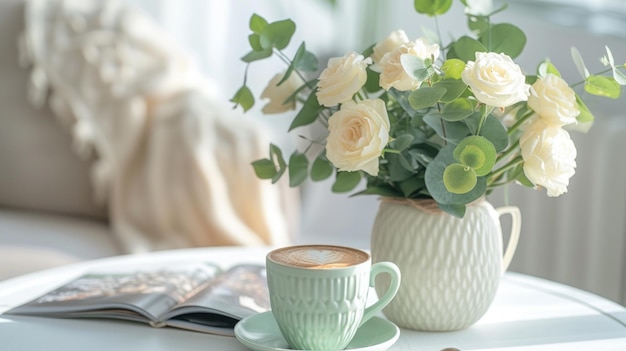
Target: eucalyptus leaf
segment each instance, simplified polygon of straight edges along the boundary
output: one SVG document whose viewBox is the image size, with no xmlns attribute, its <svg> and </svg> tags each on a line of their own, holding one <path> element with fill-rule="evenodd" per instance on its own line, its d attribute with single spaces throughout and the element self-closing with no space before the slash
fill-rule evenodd
<svg viewBox="0 0 626 351">
<path fill-rule="evenodd" d="M 465 98 L 460 98 L 444 105 L 441 111 L 440 115 L 444 120 L 449 121 L 460 121 L 474 113 L 474 104 L 469 99 Z"/>
<path fill-rule="evenodd" d="M 467 36 L 461 36 L 452 46 L 454 50 L 455 57 L 447 57 L 450 58 L 457 58 L 465 62 L 474 61 L 476 52 L 488 52 L 488 49 L 479 41 L 475 39 L 471 38 Z"/>
<path fill-rule="evenodd" d="M 441 102 L 447 103 L 452 101 L 460 97 L 467 88 L 467 86 L 462 80 L 454 79 L 445 79 L 437 83 L 434 87 L 442 87 L 446 89 L 445 93 L 440 99 Z"/>
<path fill-rule="evenodd" d="M 315 90 L 313 90 L 292 122 L 289 128 L 289 131 L 302 126 L 308 125 L 314 122 L 317 118 L 322 109 L 317 99 Z"/>
<path fill-rule="evenodd" d="M 331 190 L 336 193 L 341 193 L 348 192 L 354 189 L 359 183 L 361 179 L 361 175 L 360 172 L 347 172 L 341 171 L 337 173 L 336 180 L 332 186 Z"/>
<path fill-rule="evenodd" d="M 267 26 L 268 22 L 262 17 L 255 13 L 251 16 L 251 17 L 249 21 L 249 27 L 252 32 L 258 34 Z"/>
<path fill-rule="evenodd" d="M 447 79 L 457 79 L 455 80 L 461 79 L 463 71 L 466 65 L 462 60 L 454 58 L 446 60 L 443 64 L 441 69 L 444 73 L 444 78 Z"/>
<path fill-rule="evenodd" d="M 276 167 L 272 161 L 268 159 L 261 159 L 253 162 L 252 163 L 253 168 L 257 177 L 261 179 L 271 179 L 275 177 L 277 173 Z"/>
<path fill-rule="evenodd" d="M 415 90 L 410 93 L 408 100 L 410 104 L 413 109 L 418 110 L 425 108 L 430 107 L 434 105 L 446 94 L 447 90 L 446 88 L 438 84 L 431 87 L 422 87 Z"/>
<path fill-rule="evenodd" d="M 254 50 L 248 53 L 241 58 L 242 61 L 248 63 L 255 61 L 261 60 L 269 57 L 272 56 L 272 49 L 263 49 L 259 51 L 254 51 Z"/>
<path fill-rule="evenodd" d="M 593 115 L 584 102 L 577 93 L 576 98 L 577 106 L 580 112 L 577 118 L 578 123 L 589 123 L 594 121 L 594 117 Z"/>
<path fill-rule="evenodd" d="M 496 24 L 490 27 L 488 31 L 482 35 L 480 40 L 487 49 L 492 52 L 503 53 L 513 58 L 519 57 L 526 43 L 526 36 L 520 28 L 508 23 L 499 23 L 501 24 Z"/>
<path fill-rule="evenodd" d="M 249 43 L 253 51 L 261 51 L 264 49 L 261 47 L 260 40 L 260 35 L 256 33 L 252 33 L 254 34 L 250 34 L 248 38 Z"/>
<path fill-rule="evenodd" d="M 418 13 L 425 14 L 432 17 L 433 16 L 440 15 L 446 13 L 450 8 L 452 4 L 452 0 L 414 0 L 414 8 Z"/>
<path fill-rule="evenodd" d="M 289 183 L 291 187 L 297 186 L 303 183 L 306 179 L 308 175 L 308 160 L 306 156 L 302 153 L 298 152 L 294 152 L 290 157 L 289 162 Z"/>
<path fill-rule="evenodd" d="M 275 48 L 281 50 L 287 47 L 296 28 L 295 24 L 292 20 L 288 19 L 269 23 L 260 31 L 260 44 L 262 48 L 267 49 Z"/>
<path fill-rule="evenodd" d="M 276 183 L 285 172 L 287 168 L 287 164 L 284 159 L 281 150 L 278 146 L 274 144 L 270 144 L 270 158 L 273 162 L 277 172 L 272 179 L 272 183 Z"/>
<path fill-rule="evenodd" d="M 585 81 L 585 91 L 593 95 L 602 96 L 610 98 L 615 99 L 619 98 L 621 90 L 619 84 L 614 78 L 605 76 L 599 76 L 593 75 L 588 77 Z"/>
<path fill-rule="evenodd" d="M 254 97 L 252 93 L 248 87 L 244 85 L 244 86 L 240 87 L 233 97 L 230 101 L 235 103 L 235 107 L 240 106 L 243 108 L 244 112 L 248 111 L 253 106 L 255 101 Z"/>
<path fill-rule="evenodd" d="M 557 68 L 554 66 L 550 60 L 545 60 L 539 65 L 538 70 L 538 76 L 541 77 L 546 77 L 547 75 L 548 74 L 552 74 L 561 77 L 561 75 Z"/>
<path fill-rule="evenodd" d="M 586 79 L 590 75 L 589 71 L 585 65 L 584 61 L 581 54 L 580 53 L 575 47 L 571 47 L 571 55 L 572 59 L 576 66 L 579 73 L 583 79 Z"/>
<path fill-rule="evenodd" d="M 489 140 L 494 146 L 497 152 L 500 152 L 506 149 L 509 143 L 509 137 L 506 129 L 499 119 L 492 115 L 488 115 L 479 134 Z"/>
<path fill-rule="evenodd" d="M 332 175 L 333 171 L 333 167 L 329 161 L 324 157 L 320 156 L 315 159 L 312 165 L 311 170 L 311 179 L 314 181 L 320 181 L 326 179 Z"/>
<path fill-rule="evenodd" d="M 389 143 L 389 146 L 395 150 L 400 151 L 401 151 L 409 147 L 415 138 L 413 135 L 409 134 L 404 134 L 399 136 L 393 140 Z"/>
<path fill-rule="evenodd" d="M 426 170 L 425 176 L 426 186 L 431 195 L 435 201 L 441 204 L 458 204 L 463 205 L 474 201 L 482 196 L 487 189 L 485 177 L 478 177 L 476 184 L 472 190 L 464 194 L 455 194 L 448 191 L 444 185 L 443 174 L 446 168 L 452 164 L 457 163 L 453 156 L 454 145 L 448 145 L 443 147 L 433 161 L 429 165 Z"/>
<path fill-rule="evenodd" d="M 411 177 L 399 183 L 399 187 L 405 197 L 410 197 L 416 193 L 420 190 L 425 188 L 425 183 L 424 179 L 417 177 Z"/>
</svg>

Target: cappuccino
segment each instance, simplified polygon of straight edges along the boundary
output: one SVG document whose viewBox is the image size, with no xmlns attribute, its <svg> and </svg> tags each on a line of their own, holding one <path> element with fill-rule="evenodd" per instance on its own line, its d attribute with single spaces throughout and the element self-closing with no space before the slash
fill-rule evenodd
<svg viewBox="0 0 626 351">
<path fill-rule="evenodd" d="M 268 258 L 276 263 L 287 266 L 312 269 L 330 269 L 339 268 L 357 265 L 369 259 L 369 255 L 362 251 L 355 249 L 340 246 L 322 245 L 304 245 L 302 246 L 294 246 L 277 249 L 268 254 Z"/>
</svg>

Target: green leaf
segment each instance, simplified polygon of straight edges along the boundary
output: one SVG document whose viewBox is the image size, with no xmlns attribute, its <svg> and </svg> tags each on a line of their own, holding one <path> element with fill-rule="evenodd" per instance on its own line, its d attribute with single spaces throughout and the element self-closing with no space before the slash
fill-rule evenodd
<svg viewBox="0 0 626 351">
<path fill-rule="evenodd" d="M 293 34 L 295 33 L 295 24 L 292 20 L 288 19 L 270 23 L 265 26 L 260 33 L 260 44 L 262 48 L 267 49 L 276 48 L 280 50 L 284 49 L 289 43 Z"/>
<path fill-rule="evenodd" d="M 546 77 L 547 75 L 548 74 L 552 74 L 561 77 L 561 75 L 557 68 L 552 64 L 550 60 L 545 60 L 539 65 L 538 70 L 538 76 L 542 77 Z"/>
<path fill-rule="evenodd" d="M 442 204 L 438 203 L 438 205 L 441 210 L 458 218 L 463 218 L 466 211 L 466 207 L 465 205 L 453 204 Z"/>
<path fill-rule="evenodd" d="M 253 51 L 262 51 L 263 49 L 261 46 L 260 41 L 260 37 L 258 34 L 254 33 L 255 34 L 250 34 L 248 37 L 249 43 Z"/>
<path fill-rule="evenodd" d="M 415 90 L 410 93 L 408 100 L 410 104 L 413 109 L 418 110 L 429 107 L 433 106 L 443 97 L 447 90 L 443 87 L 438 84 L 431 87 L 422 87 Z"/>
<path fill-rule="evenodd" d="M 446 167 L 443 174 L 443 182 L 448 192 L 455 194 L 463 194 L 467 193 L 473 189 L 477 182 L 477 176 L 474 170 L 471 168 L 458 163 L 454 163 Z"/>
<path fill-rule="evenodd" d="M 405 197 L 409 197 L 420 190 L 425 188 L 425 182 L 423 178 L 413 176 L 399 183 L 398 185 L 400 189 Z"/>
<path fill-rule="evenodd" d="M 490 141 L 494 146 L 497 152 L 501 152 L 509 145 L 509 139 L 506 128 L 502 124 L 500 120 L 492 115 L 489 115 L 485 121 L 481 130 L 480 135 L 484 137 Z"/>
<path fill-rule="evenodd" d="M 359 183 L 361 179 L 361 172 L 349 172 L 339 171 L 337 175 L 335 182 L 332 187 L 331 190 L 336 193 L 341 193 L 350 191 L 354 189 Z"/>
<path fill-rule="evenodd" d="M 392 188 L 386 186 L 382 186 L 368 185 L 367 188 L 353 195 L 379 195 L 389 197 L 401 197 L 404 195 Z"/>
<path fill-rule="evenodd" d="M 367 75 L 367 79 L 365 84 L 363 88 L 368 92 L 371 93 L 377 92 L 377 91 L 381 90 L 381 88 L 379 84 L 380 78 L 380 73 L 376 72 L 372 70 L 368 67 L 366 70 Z"/>
<path fill-rule="evenodd" d="M 238 90 L 230 101 L 236 104 L 234 107 L 241 106 L 245 112 L 249 110 L 254 104 L 255 100 L 252 93 L 248 87 L 244 85 Z"/>
<path fill-rule="evenodd" d="M 290 156 L 289 163 L 289 183 L 292 188 L 299 185 L 305 181 L 308 175 L 308 160 L 305 154 L 296 151 Z"/>
<path fill-rule="evenodd" d="M 254 13 L 251 17 L 249 23 L 249 27 L 252 32 L 258 34 L 262 32 L 264 28 L 268 25 L 268 22 L 262 17 Z"/>
<path fill-rule="evenodd" d="M 474 39 L 467 36 L 461 36 L 452 46 L 455 57 L 448 57 L 448 59 L 453 58 L 457 58 L 465 62 L 474 61 L 476 52 L 488 52 L 487 48 L 479 41 Z"/>
<path fill-rule="evenodd" d="M 593 115 L 582 99 L 577 93 L 576 95 L 576 99 L 578 110 L 579 108 L 580 113 L 577 117 L 577 121 L 580 123 L 589 123 L 594 121 L 594 117 Z"/>
<path fill-rule="evenodd" d="M 496 150 L 493 144 L 487 139 L 481 136 L 468 136 L 459 143 L 454 150 L 453 157 L 463 165 L 469 167 L 474 170 L 477 176 L 485 176 L 491 171 L 496 161 Z"/>
<path fill-rule="evenodd" d="M 460 141 L 463 138 L 470 133 L 470 131 L 465 123 L 461 122 L 448 122 L 444 120 L 437 114 L 429 114 L 424 117 L 424 122 L 434 130 L 440 136 L 446 140 L 452 142 Z"/>
<path fill-rule="evenodd" d="M 407 54 L 402 54 L 400 57 L 401 64 L 405 72 L 414 79 L 419 81 L 423 81 L 427 79 L 429 75 L 428 65 L 426 65 L 424 60 L 417 57 L 413 55 Z"/>
<path fill-rule="evenodd" d="M 465 69 L 466 64 L 461 59 L 452 58 L 445 61 L 440 69 L 444 72 L 444 79 L 461 79 L 463 70 Z"/>
<path fill-rule="evenodd" d="M 264 49 L 260 51 L 252 51 L 245 55 L 241 58 L 242 61 L 248 63 L 270 57 L 272 54 L 272 49 Z"/>
<path fill-rule="evenodd" d="M 418 13 L 425 14 L 432 17 L 433 16 L 440 15 L 446 13 L 450 8 L 452 4 L 452 0 L 414 0 L 414 8 Z"/>
<path fill-rule="evenodd" d="M 576 66 L 579 73 L 583 79 L 585 79 L 590 75 L 589 71 L 585 65 L 584 61 L 581 54 L 580 53 L 575 47 L 571 47 L 571 55 L 572 59 Z"/>
<path fill-rule="evenodd" d="M 473 114 L 474 112 L 474 105 L 469 99 L 465 98 L 460 98 L 444 105 L 441 111 L 440 115 L 444 120 L 449 121 L 459 121 Z"/>
<path fill-rule="evenodd" d="M 312 165 L 311 170 L 311 179 L 314 181 L 320 181 L 326 179 L 332 175 L 334 169 L 329 161 L 321 155 L 315 159 Z"/>
<path fill-rule="evenodd" d="M 452 79 L 445 79 L 439 82 L 435 86 L 446 88 L 446 92 L 440 99 L 441 102 L 448 103 L 460 97 L 467 88 L 467 86 L 462 80 Z"/>
<path fill-rule="evenodd" d="M 405 180 L 412 176 L 413 167 L 409 164 L 407 160 L 400 154 L 387 154 L 385 158 L 389 161 L 387 165 L 389 173 L 389 177 L 392 182 L 396 182 Z"/>
<path fill-rule="evenodd" d="M 262 179 L 272 179 L 272 183 L 276 183 L 279 179 L 284 173 L 287 167 L 284 159 L 282 155 L 282 151 L 275 144 L 270 144 L 270 159 L 263 159 L 252 162 L 252 165 L 257 176 Z"/>
<path fill-rule="evenodd" d="M 392 149 L 399 151 L 401 151 L 409 147 L 415 138 L 413 135 L 409 134 L 404 134 L 399 136 L 390 142 L 389 145 Z"/>
<path fill-rule="evenodd" d="M 620 71 L 619 71 L 615 65 L 614 56 L 613 58 L 612 52 L 608 46 L 605 46 L 606 52 L 607 52 L 607 56 L 606 56 L 610 65 L 612 69 L 613 75 L 613 77 L 619 85 L 626 85 L 626 75 L 625 75 Z"/>
<path fill-rule="evenodd" d="M 283 157 L 281 149 L 277 146 L 273 144 L 270 144 L 270 158 L 273 162 L 277 172 L 272 179 L 272 183 L 276 183 L 285 172 L 287 168 L 287 165 Z"/>
<path fill-rule="evenodd" d="M 472 190 L 463 194 L 455 194 L 447 190 L 443 180 L 443 174 L 448 165 L 457 163 L 453 157 L 454 145 L 448 145 L 443 147 L 433 161 L 427 167 L 425 175 L 426 186 L 433 199 L 440 204 L 452 204 L 463 205 L 474 201 L 485 194 L 487 188 L 485 177 L 478 177 L 477 182 Z"/>
<path fill-rule="evenodd" d="M 588 77 L 585 81 L 585 91 L 593 95 L 602 96 L 610 98 L 615 99 L 619 98 L 621 90 L 620 86 L 614 78 L 605 76 L 599 76 L 593 75 Z"/>
<path fill-rule="evenodd" d="M 317 91 L 313 90 L 296 116 L 289 127 L 289 131 L 302 126 L 308 125 L 314 122 L 317 118 L 322 108 L 317 99 L 316 92 Z"/>
<path fill-rule="evenodd" d="M 526 43 L 526 36 L 520 28 L 508 23 L 500 23 L 492 26 L 479 40 L 487 47 L 488 51 L 506 54 L 512 58 L 515 58 L 519 56 L 523 50 Z"/>
<path fill-rule="evenodd" d="M 252 163 L 256 176 L 261 179 L 271 179 L 276 176 L 277 172 L 276 168 L 274 164 L 271 160 L 267 159 L 260 159 L 262 160 L 257 160 Z"/>
</svg>

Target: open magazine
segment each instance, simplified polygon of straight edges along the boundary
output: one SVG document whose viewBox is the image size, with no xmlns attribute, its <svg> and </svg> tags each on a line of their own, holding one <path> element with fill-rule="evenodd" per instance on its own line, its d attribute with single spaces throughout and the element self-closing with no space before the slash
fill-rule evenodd
<svg viewBox="0 0 626 351">
<path fill-rule="evenodd" d="M 206 264 L 193 264 L 163 268 L 156 270 L 139 270 L 131 272 L 91 273 L 80 277 L 27 303 L 5 312 L 5 314 L 42 316 L 66 318 L 115 318 L 148 323 L 155 327 L 171 326 L 195 331 L 225 335 L 233 335 L 233 328 L 240 319 L 253 314 L 270 310 L 270 306 L 265 271 L 265 267 L 260 265 L 238 265 L 222 272 L 217 266 Z"/>
</svg>

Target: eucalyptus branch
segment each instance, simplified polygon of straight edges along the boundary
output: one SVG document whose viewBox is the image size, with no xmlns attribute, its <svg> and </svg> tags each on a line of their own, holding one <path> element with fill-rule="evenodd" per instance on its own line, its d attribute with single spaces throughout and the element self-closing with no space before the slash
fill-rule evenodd
<svg viewBox="0 0 626 351">
<path fill-rule="evenodd" d="M 507 130 L 507 134 L 510 136 L 512 134 L 529 118 L 534 114 L 534 111 L 530 110 L 529 110 Z"/>
<path fill-rule="evenodd" d="M 506 158 L 512 153 L 517 150 L 517 149 L 519 146 L 519 140 L 516 140 L 514 144 L 512 145 L 506 150 L 500 154 L 498 155 L 497 160 L 498 161 L 502 160 Z"/>
<path fill-rule="evenodd" d="M 293 62 L 289 57 L 280 50 L 276 49 L 274 49 L 274 51 L 279 58 L 288 66 L 292 66 Z M 297 74 L 298 76 L 305 84 L 309 89 L 315 89 L 315 86 L 310 85 L 310 81 L 307 81 L 306 79 L 299 70 L 295 69 L 293 69 L 293 73 Z"/>
<path fill-rule="evenodd" d="M 598 72 L 592 75 L 598 76 L 596 75 L 602 75 L 609 72 L 612 72 L 613 68 L 609 68 L 602 71 Z M 573 88 L 580 85 L 585 83 L 586 81 L 586 79 L 580 81 L 570 85 L 571 88 Z"/>
<path fill-rule="evenodd" d="M 519 164 L 523 162 L 523 158 L 519 155 L 500 168 L 494 171 L 489 175 L 488 180 L 487 179 L 488 184 L 492 184 L 494 178 L 495 179 L 499 178 L 502 174 L 511 169 L 515 167 Z"/>
</svg>

